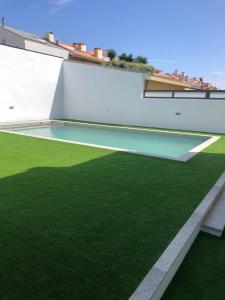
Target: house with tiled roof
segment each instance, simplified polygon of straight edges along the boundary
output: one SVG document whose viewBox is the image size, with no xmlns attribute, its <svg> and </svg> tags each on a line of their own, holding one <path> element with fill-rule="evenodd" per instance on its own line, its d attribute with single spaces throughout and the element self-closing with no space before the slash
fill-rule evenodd
<svg viewBox="0 0 225 300">
<path fill-rule="evenodd" d="M 61 47 L 55 43 L 54 36 L 51 32 L 46 33 L 44 37 L 40 37 L 32 33 L 27 32 L 10 27 L 3 24 L 0 27 L 0 44 L 1 44 L 26 50 L 36 52 L 43 54 L 50 55 L 63 58 L 64 59 L 68 59 L 69 55 L 69 51 L 65 48 Z"/>
<path fill-rule="evenodd" d="M 92 51 L 88 51 L 87 48 L 86 44 L 82 43 L 76 43 L 70 44 L 60 41 L 56 40 L 56 44 L 68 50 L 70 55 L 69 54 L 70 59 L 79 61 L 92 63 L 97 64 L 102 64 L 109 61 L 110 60 L 108 56 L 106 51 L 96 47 Z"/>
<path fill-rule="evenodd" d="M 187 75 L 183 72 L 179 73 L 177 70 L 173 73 L 162 73 L 158 70 L 156 70 L 149 78 L 146 82 L 146 89 L 149 90 L 203 90 L 214 90 L 217 88 L 210 83 L 204 82 L 203 78 L 195 78 L 197 77 L 192 78 Z"/>
<path fill-rule="evenodd" d="M 0 27 L 0 44 L 10 46 L 40 53 L 77 61 L 96 64 L 103 64 L 110 61 L 110 59 L 107 54 L 107 51 L 97 47 L 92 50 L 87 50 L 87 47 L 85 43 L 67 43 L 57 40 L 52 32 L 47 32 L 43 38 L 31 33 L 9 27 L 2 24 Z M 191 78 L 183 72 L 179 73 L 177 70 L 173 73 L 161 73 L 158 69 L 152 74 L 150 75 L 148 80 L 146 80 L 145 87 L 146 90 L 194 90 L 199 89 L 210 90 L 214 90 L 217 88 L 209 83 L 203 81 L 203 78 Z"/>
<path fill-rule="evenodd" d="M 93 63 L 98 64 L 102 64 L 110 60 L 107 56 L 107 51 L 96 47 L 92 51 L 88 51 L 86 44 L 82 43 L 77 43 L 69 44 L 55 39 L 54 33 L 50 32 L 45 33 L 44 37 L 40 37 L 32 33 L 27 32 L 10 27 L 3 24 L 0 28 L 0 44 L 2 44 L 26 50 L 54 56 L 61 57 L 65 59 L 70 59 L 85 62 Z"/>
</svg>

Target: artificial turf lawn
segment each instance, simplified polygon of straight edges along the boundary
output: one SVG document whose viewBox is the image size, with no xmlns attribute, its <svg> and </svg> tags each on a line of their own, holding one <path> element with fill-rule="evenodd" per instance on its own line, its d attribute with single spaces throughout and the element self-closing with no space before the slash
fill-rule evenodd
<svg viewBox="0 0 225 300">
<path fill-rule="evenodd" d="M 107 150 L 4 133 L 0 133 L 0 252 L 0 299 L 9 299 L 127 299 L 198 204 L 224 170 L 225 162 L 225 136 L 186 163 L 182 162 L 116 152 Z"/>
<path fill-rule="evenodd" d="M 162 299 L 163 300 L 175 300 L 173 299 L 191 300 L 195 299 L 202 300 L 225 300 L 225 294 L 225 241 L 224 237 L 221 239 L 201 232 L 184 261 Z"/>
</svg>

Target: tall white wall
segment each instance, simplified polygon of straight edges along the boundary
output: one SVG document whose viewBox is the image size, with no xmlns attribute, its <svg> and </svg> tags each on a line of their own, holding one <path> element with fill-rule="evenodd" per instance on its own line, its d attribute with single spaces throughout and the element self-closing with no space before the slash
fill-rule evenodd
<svg viewBox="0 0 225 300">
<path fill-rule="evenodd" d="M 204 131 L 225 133 L 225 100 L 174 99 L 143 99 L 142 95 L 144 87 L 143 78 L 143 74 L 103 68 L 104 67 L 78 63 L 64 62 L 63 65 L 64 81 L 63 112 L 64 118 L 90 121 L 144 126 L 164 128 Z"/>
<path fill-rule="evenodd" d="M 35 120 L 46 119 L 60 117 L 62 109 L 61 105 L 62 95 L 62 59 L 51 56 L 36 53 L 6 46 L 0 44 L 0 122 Z"/>
<path fill-rule="evenodd" d="M 0 122 L 35 120 L 65 118 L 89 121 L 154 127 L 215 132 L 225 133 L 225 100 L 176 99 L 143 99 L 145 74 L 141 73 L 130 72 L 107 68 L 96 65 L 65 61 L 60 58 L 0 45 Z"/>
<path fill-rule="evenodd" d="M 139 122 L 139 114 L 141 110 L 140 106 L 142 102 L 142 96 L 144 89 L 144 74 L 142 73 L 123 71 L 110 68 L 105 68 L 100 66 L 89 64 L 70 62 L 65 61 L 63 64 L 64 81 L 63 114 L 65 118 L 73 118 L 83 120 L 125 124 L 129 122 L 130 124 Z"/>
</svg>

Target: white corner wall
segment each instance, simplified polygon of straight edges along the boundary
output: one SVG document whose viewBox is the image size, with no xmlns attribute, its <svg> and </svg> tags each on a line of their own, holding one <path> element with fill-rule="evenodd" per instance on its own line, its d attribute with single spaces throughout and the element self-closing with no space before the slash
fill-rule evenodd
<svg viewBox="0 0 225 300">
<path fill-rule="evenodd" d="M 63 116 L 67 118 L 92 121 L 111 123 L 130 124 L 135 124 L 139 122 L 139 114 L 142 110 L 140 106 L 144 90 L 144 74 L 142 73 L 125 71 L 89 64 L 70 62 L 65 61 L 63 64 L 64 84 Z"/>
<path fill-rule="evenodd" d="M 99 66 L 64 61 L 63 65 L 64 83 L 63 106 L 63 118 L 107 123 L 133 125 L 164 128 L 189 130 L 198 131 L 225 133 L 225 100 L 173 99 L 144 99 L 142 96 L 144 88 L 144 74 L 140 73 L 129 72 L 106 68 Z"/>
<path fill-rule="evenodd" d="M 51 56 L 36 53 L 15 48 L 2 45 L 0 45 L 0 122 L 22 121 L 31 120 L 37 120 L 61 117 L 61 113 L 62 109 L 61 105 L 62 95 L 62 59 Z"/>
</svg>

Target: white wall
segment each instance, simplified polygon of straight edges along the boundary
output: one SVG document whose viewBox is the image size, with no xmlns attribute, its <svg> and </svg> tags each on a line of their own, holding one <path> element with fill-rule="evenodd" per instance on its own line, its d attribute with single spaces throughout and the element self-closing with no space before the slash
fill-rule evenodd
<svg viewBox="0 0 225 300">
<path fill-rule="evenodd" d="M 62 59 L 6 46 L 0 45 L 0 122 L 36 120 L 59 118 L 66 118 L 98 122 L 135 125 L 164 128 L 217 132 L 225 133 L 225 100 L 176 99 L 143 99 L 144 81 L 145 74 L 116 70 L 95 65 L 65 61 L 62 64 Z"/>
<path fill-rule="evenodd" d="M 89 64 L 70 62 L 63 62 L 64 86 L 64 93 L 63 114 L 65 118 L 73 118 L 83 120 L 95 121 L 111 123 L 120 123 L 122 124 L 139 122 L 138 108 L 140 111 L 141 99 L 144 89 L 144 74 L 142 73 L 123 71 Z"/>
<path fill-rule="evenodd" d="M 63 58 L 66 59 L 68 59 L 69 55 L 69 51 L 59 47 L 52 45 L 51 46 L 47 44 L 40 43 L 29 40 L 25 40 L 25 49 L 36 52 L 40 53 L 44 53 L 50 55 Z"/>
<path fill-rule="evenodd" d="M 63 114 L 64 118 L 100 122 L 119 124 L 125 124 L 165 128 L 190 130 L 216 132 L 225 133 L 225 100 L 176 99 L 178 100 L 166 99 L 143 99 L 142 96 L 144 86 L 143 81 L 143 74 L 109 69 L 98 66 L 68 62 L 63 62 L 63 69 L 64 79 Z M 180 116 L 175 114 L 180 112 Z"/>
<path fill-rule="evenodd" d="M 0 122 L 20 121 L 29 120 L 36 120 L 54 118 L 61 116 L 62 82 L 62 73 L 61 68 L 63 59 L 14 48 L 6 46 L 0 45 Z M 10 106 L 15 108 L 13 109 L 9 109 Z"/>
</svg>

